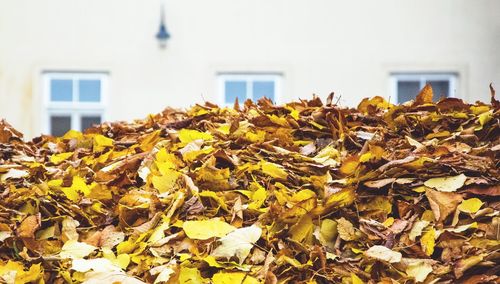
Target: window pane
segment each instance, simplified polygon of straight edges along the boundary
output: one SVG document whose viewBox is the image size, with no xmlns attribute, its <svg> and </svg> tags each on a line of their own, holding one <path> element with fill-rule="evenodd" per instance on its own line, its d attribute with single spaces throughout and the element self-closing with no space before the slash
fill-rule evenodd
<svg viewBox="0 0 500 284">
<path fill-rule="evenodd" d="M 70 80 L 52 79 L 54 80 L 51 80 L 50 90 L 51 88 L 50 97 L 51 101 L 60 101 L 67 102 L 72 101 L 72 81 Z"/>
<path fill-rule="evenodd" d="M 397 99 L 398 103 L 402 103 L 415 99 L 420 90 L 420 85 L 418 81 L 398 81 L 397 84 Z"/>
<path fill-rule="evenodd" d="M 439 80 L 434 81 L 429 81 L 425 82 L 431 84 L 433 91 L 434 96 L 433 99 L 434 101 L 438 101 L 441 97 L 447 97 L 450 95 L 449 92 L 449 81 L 445 80 Z"/>
<path fill-rule="evenodd" d="M 50 133 L 54 136 L 61 136 L 71 129 L 71 117 L 62 115 L 61 116 L 55 115 L 50 117 Z"/>
<path fill-rule="evenodd" d="M 101 122 L 101 117 L 97 115 L 93 115 L 95 116 L 82 116 L 81 119 L 81 125 L 82 131 L 93 126 L 95 124 L 100 124 Z"/>
<path fill-rule="evenodd" d="M 258 100 L 263 97 L 266 97 L 274 101 L 275 97 L 275 86 L 273 81 L 254 81 L 253 84 L 253 100 L 257 101 Z"/>
<path fill-rule="evenodd" d="M 226 81 L 225 84 L 225 102 L 230 104 L 235 102 L 236 98 L 238 98 L 239 102 L 242 102 L 246 100 L 246 82 L 244 81 Z"/>
<path fill-rule="evenodd" d="M 86 102 L 99 102 L 101 98 L 101 81 L 99 80 L 79 80 L 79 101 Z"/>
</svg>

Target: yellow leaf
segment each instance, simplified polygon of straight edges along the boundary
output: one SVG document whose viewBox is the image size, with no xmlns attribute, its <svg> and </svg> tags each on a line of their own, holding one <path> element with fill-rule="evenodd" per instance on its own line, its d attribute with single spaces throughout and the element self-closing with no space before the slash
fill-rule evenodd
<svg viewBox="0 0 500 284">
<path fill-rule="evenodd" d="M 433 270 L 432 265 L 431 265 L 426 262 L 422 261 L 418 261 L 414 263 L 411 263 L 406 269 L 406 274 L 411 277 L 413 277 L 416 281 L 417 282 L 424 282 L 427 277 Z"/>
<path fill-rule="evenodd" d="M 74 202 L 77 202 L 80 198 L 80 197 L 77 191 L 72 187 L 62 187 L 61 190 L 66 196 L 68 199 Z"/>
<path fill-rule="evenodd" d="M 225 123 L 223 124 L 222 124 L 216 129 L 220 132 L 226 135 L 230 134 L 230 130 L 231 126 L 229 123 Z"/>
<path fill-rule="evenodd" d="M 256 132 L 249 131 L 244 134 L 245 139 L 249 140 L 250 142 L 257 143 L 261 143 L 265 141 L 265 138 L 266 132 L 261 130 L 257 130 Z"/>
<path fill-rule="evenodd" d="M 340 168 L 340 172 L 345 175 L 349 175 L 353 174 L 358 167 L 360 163 L 357 156 L 351 156 L 344 160 Z"/>
<path fill-rule="evenodd" d="M 312 241 L 312 233 L 314 229 L 314 225 L 313 225 L 311 216 L 308 214 L 304 214 L 306 215 L 303 215 L 299 222 L 295 224 L 291 227 L 289 231 L 291 235 L 291 239 L 296 241 L 299 242 L 311 243 Z"/>
<path fill-rule="evenodd" d="M 211 198 L 217 202 L 221 207 L 223 209 L 226 211 L 230 211 L 229 210 L 223 199 L 216 194 L 215 192 L 211 191 L 203 191 L 199 193 L 199 196 L 203 197 L 207 197 Z"/>
<path fill-rule="evenodd" d="M 266 189 L 259 184 L 255 182 L 251 183 L 257 187 L 257 191 L 253 192 L 251 199 L 253 200 L 248 206 L 249 209 L 253 209 L 255 210 L 261 208 L 264 203 L 266 198 L 267 198 L 267 193 Z"/>
<path fill-rule="evenodd" d="M 478 116 L 478 120 L 481 126 L 483 126 L 490 121 L 493 117 L 493 110 L 489 110 L 491 111 L 485 112 L 483 113 Z"/>
<path fill-rule="evenodd" d="M 427 255 L 429 256 L 433 254 L 435 245 L 435 231 L 433 227 L 423 234 L 423 235 L 420 240 L 422 248 Z"/>
<path fill-rule="evenodd" d="M 180 175 L 177 171 L 169 169 L 164 169 L 163 172 L 164 172 L 161 176 L 153 175 L 151 179 L 153 186 L 161 193 L 163 193 L 171 191 L 174 187 Z"/>
<path fill-rule="evenodd" d="M 336 238 L 338 234 L 337 227 L 337 222 L 333 220 L 329 219 L 325 219 L 321 221 L 321 223 L 319 233 L 319 240 L 322 245 L 329 247 L 332 249 L 334 248 L 335 237 Z"/>
<path fill-rule="evenodd" d="M 425 136 L 426 139 L 430 140 L 434 138 L 447 137 L 451 135 L 452 134 L 448 131 L 440 131 L 442 132 L 431 133 Z"/>
<path fill-rule="evenodd" d="M 69 130 L 63 135 L 62 139 L 82 139 L 84 137 L 82 133 L 80 131 L 74 130 Z"/>
<path fill-rule="evenodd" d="M 288 175 L 286 171 L 284 170 L 282 166 L 269 162 L 265 161 L 261 161 L 260 164 L 262 172 L 263 172 L 274 178 L 285 179 L 286 179 Z"/>
<path fill-rule="evenodd" d="M 434 178 L 432 178 L 424 182 L 424 185 L 428 187 L 434 188 L 439 191 L 444 192 L 453 192 L 462 187 L 464 184 L 467 178 L 464 174 L 459 174 L 461 175 L 453 176 Z"/>
<path fill-rule="evenodd" d="M 129 240 L 119 243 L 116 249 L 118 254 L 126 254 L 131 253 L 136 249 L 137 245 L 137 243 L 131 240 Z"/>
<path fill-rule="evenodd" d="M 201 277 L 201 275 L 200 271 L 196 268 L 191 268 L 183 266 L 181 266 L 179 273 L 179 284 L 199 284 L 206 283 L 206 280 Z"/>
<path fill-rule="evenodd" d="M 63 246 L 61 251 L 59 254 L 61 258 L 69 258 L 73 259 L 86 257 L 87 256 L 95 250 L 97 249 L 96 247 L 89 245 L 85 243 L 79 242 L 75 240 L 68 240 Z"/>
<path fill-rule="evenodd" d="M 290 201 L 295 202 L 299 202 L 312 198 L 316 198 L 316 193 L 311 190 L 307 189 L 303 189 L 305 190 L 301 190 L 298 192 L 294 193 L 290 200 Z"/>
<path fill-rule="evenodd" d="M 395 219 L 392 217 L 390 217 L 386 219 L 382 224 L 387 227 L 389 227 L 394 223 Z"/>
<path fill-rule="evenodd" d="M 36 282 L 43 276 L 43 272 L 42 268 L 40 264 L 32 264 L 28 271 L 24 271 L 24 265 L 18 262 L 13 261 L 9 260 L 5 265 L 0 264 L 0 277 L 3 283 L 21 284 L 28 283 L 32 283 Z"/>
<path fill-rule="evenodd" d="M 99 152 L 103 151 L 106 147 L 112 147 L 113 145 L 113 140 L 109 138 L 99 134 L 98 134 L 93 137 L 93 148 L 94 152 Z"/>
<path fill-rule="evenodd" d="M 204 140 L 211 140 L 214 138 L 211 134 L 190 129 L 181 129 L 178 134 L 179 136 L 179 140 L 184 144 L 186 144 L 195 140 L 201 139 Z"/>
<path fill-rule="evenodd" d="M 215 284 L 260 284 L 260 282 L 255 278 L 243 272 L 219 272 L 215 274 L 214 274 L 212 278 L 212 283 Z"/>
<path fill-rule="evenodd" d="M 351 271 L 351 280 L 352 284 L 364 284 L 364 281 L 353 273 Z"/>
<path fill-rule="evenodd" d="M 490 107 L 486 105 L 482 105 L 484 106 L 471 106 L 470 108 L 472 112 L 474 115 L 478 115 L 482 113 L 486 112 L 490 110 Z"/>
<path fill-rule="evenodd" d="M 153 148 L 157 143 L 160 138 L 161 130 L 156 130 L 142 137 L 140 143 L 140 149 L 144 151 L 145 152 L 151 151 Z"/>
<path fill-rule="evenodd" d="M 337 166 L 339 163 L 340 152 L 332 146 L 330 145 L 325 147 L 314 157 L 313 156 L 313 160 L 326 166 Z"/>
<path fill-rule="evenodd" d="M 291 112 L 289 114 L 293 119 L 298 120 L 299 120 L 300 116 L 300 115 L 299 111 L 293 108 L 293 107 L 288 106 L 284 107 Z"/>
<path fill-rule="evenodd" d="M 289 125 L 286 119 L 287 118 L 277 116 L 273 114 L 268 116 L 271 121 L 276 124 L 282 126 L 288 127 Z"/>
<path fill-rule="evenodd" d="M 51 155 L 50 160 L 50 161 L 56 165 L 59 164 L 73 155 L 73 152 L 64 152 L 66 153 L 55 154 Z"/>
<path fill-rule="evenodd" d="M 210 146 L 206 147 L 205 147 L 199 150 L 186 151 L 182 153 L 182 154 L 184 161 L 189 162 L 191 162 L 197 159 L 197 157 L 203 154 L 208 154 L 214 151 L 214 148 Z"/>
<path fill-rule="evenodd" d="M 102 248 L 103 256 L 104 258 L 108 260 L 114 265 L 121 268 L 122 269 L 126 269 L 128 266 L 130 262 L 130 256 L 127 254 L 119 254 L 117 257 L 110 248 Z"/>
<path fill-rule="evenodd" d="M 86 183 L 85 179 L 81 177 L 77 176 L 73 176 L 73 178 L 71 188 L 75 191 L 83 193 L 86 197 L 87 196 L 89 195 L 91 191 L 89 186 Z"/>
<path fill-rule="evenodd" d="M 187 221 L 183 223 L 183 229 L 187 236 L 191 239 L 205 240 L 214 237 L 224 237 L 229 233 L 235 230 L 236 228 L 223 221 L 216 219 L 209 219 L 211 220 L 193 221 Z"/>
<path fill-rule="evenodd" d="M 464 200 L 461 203 L 457 208 L 461 211 L 467 213 L 475 213 L 480 209 L 483 204 L 483 203 L 480 199 L 476 198 L 472 198 Z"/>
<path fill-rule="evenodd" d="M 160 171 L 164 168 L 177 169 L 181 162 L 179 160 L 173 153 L 167 152 L 166 148 L 161 148 L 156 154 L 155 158 L 155 162 Z"/>
</svg>

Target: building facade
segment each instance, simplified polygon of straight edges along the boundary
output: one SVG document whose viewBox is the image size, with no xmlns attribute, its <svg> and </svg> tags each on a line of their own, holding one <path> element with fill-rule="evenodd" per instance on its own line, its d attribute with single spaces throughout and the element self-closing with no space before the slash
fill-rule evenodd
<svg viewBox="0 0 500 284">
<path fill-rule="evenodd" d="M 411 99 L 426 82 L 431 82 L 437 95 L 460 97 L 468 101 L 489 101 L 488 85 L 492 83 L 500 88 L 500 0 L 420 0 L 341 1 L 333 0 L 184 0 L 149 1 L 127 0 L 0 0 L 0 117 L 6 119 L 29 138 L 45 133 L 59 134 L 69 128 L 82 129 L 97 122 L 142 118 L 151 113 L 160 112 L 165 106 L 184 107 L 209 100 L 222 105 L 231 103 L 235 99 L 269 97 L 279 103 L 299 98 L 309 98 L 313 93 L 323 97 L 334 91 L 342 105 L 354 106 L 364 97 L 378 95 L 395 102 Z M 169 38 L 163 46 L 155 36 L 159 30 L 162 7 Z"/>
</svg>

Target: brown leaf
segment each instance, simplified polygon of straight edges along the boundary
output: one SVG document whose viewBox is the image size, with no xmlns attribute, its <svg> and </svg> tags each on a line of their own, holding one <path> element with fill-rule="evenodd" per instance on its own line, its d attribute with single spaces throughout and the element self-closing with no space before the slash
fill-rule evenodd
<svg viewBox="0 0 500 284">
<path fill-rule="evenodd" d="M 427 198 L 434 214 L 435 220 L 439 222 L 443 222 L 449 215 L 455 211 L 457 207 L 463 199 L 461 194 L 449 192 L 441 192 L 428 188 L 427 188 L 425 192 Z"/>
<path fill-rule="evenodd" d="M 30 238 L 34 238 L 35 236 L 35 232 L 40 228 L 41 224 L 40 214 L 36 214 L 38 215 L 31 215 L 24 219 L 17 230 L 17 234 L 19 237 Z"/>
<path fill-rule="evenodd" d="M 433 91 L 432 86 L 428 83 L 427 83 L 417 96 L 414 103 L 415 106 L 426 104 L 429 104 L 433 102 Z"/>
</svg>

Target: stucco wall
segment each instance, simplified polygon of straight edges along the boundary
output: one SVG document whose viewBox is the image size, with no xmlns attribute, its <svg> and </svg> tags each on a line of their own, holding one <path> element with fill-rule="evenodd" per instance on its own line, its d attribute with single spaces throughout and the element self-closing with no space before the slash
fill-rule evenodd
<svg viewBox="0 0 500 284">
<path fill-rule="evenodd" d="M 428 0 L 412 1 L 390 0 L 367 1 L 300 0 L 167 0 L 165 4 L 167 26 L 172 36 L 166 49 L 160 49 L 154 36 L 158 29 L 160 1 L 118 0 L 0 0 L 0 115 L 31 137 L 40 134 L 42 113 L 41 96 L 41 71 L 105 71 L 110 73 L 110 101 L 106 118 L 112 120 L 137 118 L 162 110 L 164 106 L 186 106 L 204 100 L 216 101 L 216 72 L 279 72 L 283 74 L 283 91 L 287 98 L 309 97 L 313 92 L 325 97 L 331 90 L 342 96 L 341 104 L 354 105 L 363 97 L 374 95 L 389 96 L 389 73 L 399 71 L 439 71 L 458 72 L 458 96 L 470 101 L 489 99 L 488 85 L 491 81 L 500 87 L 500 0 Z"/>
</svg>

